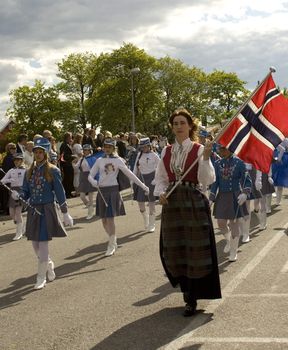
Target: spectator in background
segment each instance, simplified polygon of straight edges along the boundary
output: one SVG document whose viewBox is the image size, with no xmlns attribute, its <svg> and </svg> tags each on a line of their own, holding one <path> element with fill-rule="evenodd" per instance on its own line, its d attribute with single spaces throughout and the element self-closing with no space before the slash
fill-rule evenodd
<svg viewBox="0 0 288 350">
<path fill-rule="evenodd" d="M 52 132 L 49 130 L 44 130 L 42 134 L 43 137 L 49 140 L 52 136 Z"/>
<path fill-rule="evenodd" d="M 24 164 L 26 169 L 30 168 L 31 164 L 32 165 L 34 158 L 33 150 L 34 144 L 34 142 L 32 141 L 28 141 L 26 144 L 26 148 L 24 154 Z"/>
<path fill-rule="evenodd" d="M 16 155 L 16 144 L 14 143 L 8 143 L 5 148 L 6 154 L 3 159 L 2 164 L 2 168 L 1 166 L 2 171 L 0 171 L 0 179 L 11 169 L 14 167 L 14 162 L 13 157 L 15 153 Z M 9 215 L 8 200 L 9 202 L 9 192 L 5 187 L 1 186 L 0 187 L 0 196 L 1 208 L 4 213 L 8 215 Z"/>
<path fill-rule="evenodd" d="M 98 152 L 102 150 L 103 145 L 104 137 L 103 133 L 98 133 L 96 137 L 95 144 L 96 148 L 96 152 Z"/>
<path fill-rule="evenodd" d="M 139 140 L 135 133 L 130 133 L 129 137 L 128 138 L 128 146 L 126 147 L 127 151 L 127 160 L 128 166 L 131 171 L 133 171 L 137 155 L 138 151 Z"/>
<path fill-rule="evenodd" d="M 127 150 L 126 149 L 125 135 L 122 131 L 120 134 L 119 132 L 119 138 L 116 144 L 117 149 L 118 153 L 118 154 L 121 158 L 126 159 Z"/>
<path fill-rule="evenodd" d="M 66 196 L 68 198 L 74 197 L 75 196 L 71 193 L 74 191 L 73 181 L 74 177 L 74 172 L 72 164 L 73 159 L 74 159 L 72 151 L 72 146 L 73 140 L 72 133 L 70 132 L 65 132 L 63 142 L 60 147 L 60 165 L 62 172 L 63 176 L 63 180 L 62 181 Z"/>
<path fill-rule="evenodd" d="M 87 144 L 87 141 L 89 137 L 89 134 L 90 128 L 86 128 L 85 127 L 83 136 L 82 141 L 82 145 L 85 144 Z"/>
<path fill-rule="evenodd" d="M 75 163 L 76 164 L 83 154 L 82 147 L 82 141 L 83 137 L 82 134 L 78 133 L 76 133 L 74 137 L 73 145 L 72 148 L 72 152 L 75 157 L 72 163 Z M 78 189 L 79 183 L 79 178 L 80 174 L 79 167 L 74 167 L 73 164 L 72 164 L 74 171 L 74 175 L 73 184 L 76 191 L 78 192 L 77 187 Z"/>
<path fill-rule="evenodd" d="M 22 153 L 22 154 L 24 153 L 26 144 L 28 140 L 28 135 L 23 133 L 19 135 L 17 141 L 17 146 L 16 153 Z"/>
</svg>

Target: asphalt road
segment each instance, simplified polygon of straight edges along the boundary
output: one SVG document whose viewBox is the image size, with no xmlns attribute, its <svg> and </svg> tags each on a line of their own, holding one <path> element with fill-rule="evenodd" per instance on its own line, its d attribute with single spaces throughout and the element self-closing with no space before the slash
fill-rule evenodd
<svg viewBox="0 0 288 350">
<path fill-rule="evenodd" d="M 139 350 L 174 349 L 269 350 L 288 349 L 288 239 L 285 229 L 288 225 L 288 199 L 286 195 L 280 207 L 272 206 L 273 211 L 269 216 L 267 230 L 260 232 L 257 227 L 257 218 L 253 216 L 251 242 L 240 247 L 237 262 L 229 264 L 226 254 L 222 253 L 224 242 L 215 225 L 219 265 L 223 298 L 215 301 L 201 300 L 198 304 L 199 311 L 192 318 L 184 318 L 182 295 L 170 286 L 163 272 L 158 253 L 159 227 L 159 216 L 156 222 L 157 226 L 155 233 L 145 233 L 137 205 L 126 195 L 125 204 L 127 215 L 116 219 L 119 248 L 114 256 L 105 258 L 106 237 L 99 219 L 85 220 L 86 210 L 79 198 L 69 199 L 69 210 L 75 221 L 74 227 L 68 229 L 69 237 L 54 239 L 50 244 L 50 254 L 55 262 L 57 279 L 38 292 L 33 290 L 36 276 L 37 263 L 30 243 L 25 238 L 14 243 L 15 224 L 7 217 L 0 217 L 0 349 L 90 350 Z M 161 207 L 157 205 L 157 214 L 161 213 Z"/>
</svg>

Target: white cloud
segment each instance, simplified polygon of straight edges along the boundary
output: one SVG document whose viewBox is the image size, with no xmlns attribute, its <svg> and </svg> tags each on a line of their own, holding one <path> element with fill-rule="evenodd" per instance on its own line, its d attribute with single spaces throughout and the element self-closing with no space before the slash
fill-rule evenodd
<svg viewBox="0 0 288 350">
<path fill-rule="evenodd" d="M 0 38 L 1 42 L 0 65 L 1 80 L 0 89 L 1 101 L 7 101 L 8 91 L 21 85 L 30 84 L 36 79 L 40 79 L 51 85 L 56 81 L 57 63 L 69 53 L 90 51 L 97 53 L 110 51 L 121 46 L 123 42 L 132 42 L 140 48 L 144 48 L 149 54 L 159 57 L 166 55 L 180 59 L 188 64 L 197 66 L 207 72 L 217 69 L 234 72 L 252 88 L 266 73 L 271 64 L 277 68 L 275 79 L 280 86 L 288 86 L 288 66 L 287 62 L 288 50 L 287 40 L 288 36 L 287 23 L 288 2 L 279 0 L 272 1 L 262 0 L 206 0 L 181 0 L 176 2 L 171 0 L 120 0 L 105 1 L 101 0 L 49 0 L 26 0 L 22 2 L 10 0 L 0 10 Z"/>
</svg>

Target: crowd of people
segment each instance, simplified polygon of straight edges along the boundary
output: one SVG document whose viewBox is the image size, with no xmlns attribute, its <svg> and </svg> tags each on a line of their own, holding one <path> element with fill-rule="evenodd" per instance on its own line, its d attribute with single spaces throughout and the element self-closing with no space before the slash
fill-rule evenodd
<svg viewBox="0 0 288 350">
<path fill-rule="evenodd" d="M 157 199 L 162 206 L 160 230 L 160 258 L 167 276 L 173 287 L 180 286 L 185 304 L 184 317 L 195 314 L 198 299 L 212 299 L 221 298 L 221 292 L 214 229 L 212 221 L 213 215 L 225 241 L 224 252 L 231 263 L 237 261 L 238 244 L 250 242 L 250 229 L 251 211 L 255 212 L 259 220 L 259 231 L 267 229 L 267 214 L 271 213 L 272 196 L 276 196 L 276 205 L 280 205 L 284 187 L 288 187 L 288 139 L 284 140 L 275 151 L 275 156 L 269 174 L 265 174 L 245 163 L 226 148 L 213 142 L 213 137 L 203 128 L 199 131 L 198 122 L 186 109 L 181 108 L 173 112 L 168 121 L 176 140 L 169 145 L 166 137 L 123 132 L 113 136 L 109 131 L 96 134 L 95 129 L 86 128 L 83 134 L 66 132 L 61 143 L 57 142 L 49 130 L 44 130 L 42 135 L 35 135 L 32 141 L 24 134 L 20 134 L 16 143 L 9 142 L 6 146 L 6 154 L 2 160 L 0 179 L 0 198 L 2 213 L 9 214 L 17 227 L 13 240 L 17 241 L 24 235 L 31 241 L 38 261 L 38 271 L 35 289 L 42 289 L 47 282 L 55 280 L 54 263 L 50 257 L 48 243 L 52 238 L 66 236 L 65 225 L 73 226 L 73 218 L 69 215 L 66 199 L 79 196 L 87 210 L 86 219 L 91 220 L 95 215 L 100 218 L 108 241 L 105 256 L 112 256 L 117 251 L 117 238 L 115 217 L 126 214 L 121 190 L 132 187 L 134 200 L 138 202 L 139 214 L 143 219 L 143 231 L 155 232 L 155 207 Z M 27 210 L 26 225 L 23 219 L 23 210 Z"/>
</svg>

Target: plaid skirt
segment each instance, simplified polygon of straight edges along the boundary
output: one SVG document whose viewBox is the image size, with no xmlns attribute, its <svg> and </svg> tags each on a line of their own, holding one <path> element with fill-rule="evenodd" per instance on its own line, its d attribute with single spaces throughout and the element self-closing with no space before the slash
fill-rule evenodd
<svg viewBox="0 0 288 350">
<path fill-rule="evenodd" d="M 98 216 L 101 218 L 112 217 L 126 215 L 123 200 L 119 191 L 119 186 L 110 186 L 106 187 L 100 187 L 97 194 L 96 201 L 96 216 Z M 101 195 L 102 194 L 107 204 L 107 208 L 106 206 Z M 99 193 L 101 190 L 101 194 Z"/>
<path fill-rule="evenodd" d="M 209 204 L 208 200 L 205 195 L 193 186 L 179 185 L 172 193 L 168 200 L 168 204 L 163 206 L 161 218 L 160 249 L 160 255 L 163 266 L 169 280 L 173 287 L 180 286 L 182 292 L 187 292 L 196 299 L 212 299 L 221 298 L 221 293 L 215 239 Z"/>
</svg>

